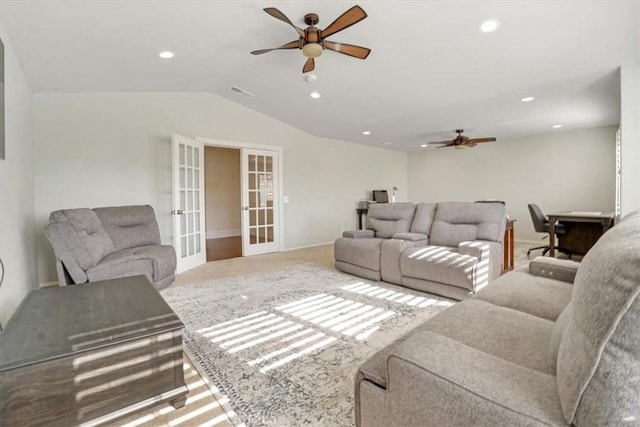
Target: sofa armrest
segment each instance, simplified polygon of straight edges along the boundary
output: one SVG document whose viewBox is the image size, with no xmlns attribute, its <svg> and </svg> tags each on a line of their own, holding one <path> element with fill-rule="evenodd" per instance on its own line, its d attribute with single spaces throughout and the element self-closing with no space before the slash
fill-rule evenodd
<svg viewBox="0 0 640 427">
<path fill-rule="evenodd" d="M 580 263 L 574 261 L 538 256 L 531 261 L 529 265 L 529 273 L 535 276 L 544 277 L 569 283 L 573 283 Z"/>
<path fill-rule="evenodd" d="M 459 253 L 477 257 L 479 261 L 480 260 L 488 259 L 490 255 L 491 247 L 491 242 L 485 241 L 463 241 L 458 246 L 458 251 Z"/>
<path fill-rule="evenodd" d="M 428 241 L 428 237 L 426 234 L 420 233 L 415 233 L 406 232 L 402 233 L 394 233 L 392 237 L 393 239 L 410 241 L 415 242 L 427 243 Z"/>
<path fill-rule="evenodd" d="M 401 425 L 418 425 L 429 419 L 429 425 L 530 425 L 534 424 L 565 425 L 558 396 L 555 376 L 550 375 L 515 364 L 465 345 L 447 337 L 423 330 L 414 334 L 395 348 L 387 360 L 388 378 L 386 402 L 393 407 L 384 408 L 392 414 L 402 414 Z"/>
<path fill-rule="evenodd" d="M 375 236 L 375 231 L 373 230 L 368 229 L 364 230 L 352 230 L 344 231 L 341 237 L 358 239 L 365 238 L 374 238 Z"/>
</svg>

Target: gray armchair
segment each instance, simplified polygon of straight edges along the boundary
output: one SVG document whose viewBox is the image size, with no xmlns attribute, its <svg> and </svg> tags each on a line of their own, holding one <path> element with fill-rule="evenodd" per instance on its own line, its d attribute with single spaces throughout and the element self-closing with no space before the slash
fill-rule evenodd
<svg viewBox="0 0 640 427">
<path fill-rule="evenodd" d="M 60 210 L 52 212 L 49 219 L 50 223 L 45 228 L 45 234 L 54 249 L 59 284 L 63 285 L 96 281 L 138 275 L 144 275 L 159 289 L 166 287 L 175 280 L 176 256 L 174 248 L 169 245 L 161 245 L 159 230 L 152 206 L 144 206 L 127 206 L 90 209 L 85 208 Z"/>
</svg>

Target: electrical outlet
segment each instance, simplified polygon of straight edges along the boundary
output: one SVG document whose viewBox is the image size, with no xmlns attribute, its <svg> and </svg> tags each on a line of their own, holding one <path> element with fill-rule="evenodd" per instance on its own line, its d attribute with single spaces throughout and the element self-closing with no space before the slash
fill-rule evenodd
<svg viewBox="0 0 640 427">
<path fill-rule="evenodd" d="M 288 204 L 290 200 L 289 197 L 290 196 L 283 196 L 283 202 L 284 204 Z"/>
</svg>

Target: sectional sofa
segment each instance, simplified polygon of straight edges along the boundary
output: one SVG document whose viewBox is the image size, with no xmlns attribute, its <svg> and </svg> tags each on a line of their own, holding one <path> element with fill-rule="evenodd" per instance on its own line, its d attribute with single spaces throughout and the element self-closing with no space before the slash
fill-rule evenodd
<svg viewBox="0 0 640 427">
<path fill-rule="evenodd" d="M 45 234 L 54 249 L 59 285 L 90 282 L 137 275 L 145 275 L 158 290 L 174 282 L 176 265 L 176 253 L 172 245 L 162 245 L 158 226 L 153 208 L 147 204 L 139 206 L 121 206 L 97 208 L 93 209 L 83 208 L 58 210 L 51 213 L 49 219 L 50 223 L 45 226 Z"/>
<path fill-rule="evenodd" d="M 369 207 L 365 230 L 345 231 L 342 237 L 335 241 L 334 249 L 336 269 L 372 280 L 381 280 L 460 300 L 467 299 L 500 275 L 502 268 L 503 253 L 502 246 L 507 217 L 505 205 L 501 203 L 478 203 L 445 202 L 441 203 L 408 203 L 374 204 Z"/>
<path fill-rule="evenodd" d="M 503 275 L 470 299 L 459 303 L 435 316 L 376 354 L 361 366 L 355 378 L 356 426 L 420 425 L 425 426 L 461 425 L 495 426 L 640 426 L 640 217 L 640 210 L 630 214 L 604 234 L 579 263 L 539 257 L 523 268 Z"/>
</svg>

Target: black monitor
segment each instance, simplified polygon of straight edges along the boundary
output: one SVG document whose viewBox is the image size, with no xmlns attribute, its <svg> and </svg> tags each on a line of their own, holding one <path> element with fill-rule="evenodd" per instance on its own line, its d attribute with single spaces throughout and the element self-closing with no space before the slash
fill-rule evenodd
<svg viewBox="0 0 640 427">
<path fill-rule="evenodd" d="M 378 203 L 388 203 L 388 195 L 386 190 L 373 190 L 373 200 Z"/>
</svg>

